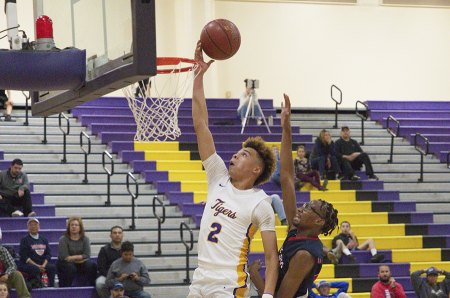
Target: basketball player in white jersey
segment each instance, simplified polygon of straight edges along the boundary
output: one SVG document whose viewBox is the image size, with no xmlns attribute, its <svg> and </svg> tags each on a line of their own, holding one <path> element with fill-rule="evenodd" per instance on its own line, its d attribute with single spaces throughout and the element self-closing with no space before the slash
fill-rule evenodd
<svg viewBox="0 0 450 298">
<path fill-rule="evenodd" d="M 194 81 L 192 103 L 192 113 L 200 157 L 206 170 L 208 182 L 208 194 L 201 223 L 198 244 L 198 268 L 194 271 L 193 281 L 190 287 L 189 298 L 206 297 L 211 298 L 240 297 L 248 297 L 250 279 L 247 272 L 247 258 L 251 239 L 259 227 L 261 232 L 264 248 L 266 267 L 266 282 L 264 298 L 273 297 L 278 274 L 278 261 L 274 213 L 269 201 L 269 196 L 262 190 L 254 187 L 270 179 L 275 167 L 275 159 L 271 149 L 265 145 L 261 137 L 250 138 L 244 143 L 243 148 L 233 155 L 230 161 L 228 170 L 223 160 L 217 155 L 212 135 L 208 127 L 208 114 L 204 92 L 203 81 L 203 76 L 213 61 L 204 63 L 201 44 L 199 40 L 195 53 L 195 59 L 199 64 Z"/>
</svg>

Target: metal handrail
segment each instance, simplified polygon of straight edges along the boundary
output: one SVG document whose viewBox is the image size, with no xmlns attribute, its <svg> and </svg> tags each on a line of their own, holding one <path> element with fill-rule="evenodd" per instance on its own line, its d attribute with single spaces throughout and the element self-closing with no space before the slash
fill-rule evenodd
<svg viewBox="0 0 450 298">
<path fill-rule="evenodd" d="M 70 134 L 70 120 L 64 113 L 60 113 L 58 117 L 58 121 L 59 129 L 63 134 L 63 158 L 61 161 L 61 163 L 67 163 L 66 154 L 66 136 Z M 62 124 L 62 119 L 63 117 L 66 121 L 66 131 L 63 129 Z"/>
<path fill-rule="evenodd" d="M 450 168 L 450 151 L 448 151 L 447 154 L 447 168 Z"/>
<path fill-rule="evenodd" d="M 364 136 L 365 138 L 364 129 L 364 123 L 368 118 L 367 114 L 369 109 L 367 104 L 363 102 L 358 100 L 356 103 L 355 108 L 355 115 L 361 119 L 361 140 L 360 144 L 363 145 L 364 145 Z M 360 111 L 358 108 L 358 104 L 363 105 L 365 108 L 366 114 L 360 113 Z"/>
<path fill-rule="evenodd" d="M 158 250 L 156 251 L 155 252 L 156 255 L 161 255 L 162 252 L 161 247 L 161 226 L 163 222 L 164 224 L 166 217 L 166 209 L 164 203 L 157 197 L 159 196 L 154 196 L 153 201 L 153 215 L 155 216 L 158 221 Z M 159 216 L 156 212 L 156 207 L 161 207 L 162 209 L 162 216 Z M 159 204 L 159 206 L 156 206 L 156 202 L 160 203 Z"/>
<path fill-rule="evenodd" d="M 80 133 L 80 147 L 81 149 L 84 153 L 85 158 L 84 165 L 85 170 L 84 173 L 84 180 L 81 181 L 85 184 L 89 183 L 88 182 L 87 174 L 88 172 L 88 155 L 91 154 L 91 139 L 89 135 L 85 132 L 83 131 L 81 132 Z M 83 142 L 83 137 L 87 139 L 88 143 L 88 146 L 87 150 L 83 147 L 84 143 Z"/>
<path fill-rule="evenodd" d="M 423 182 L 423 170 L 424 156 L 428 155 L 429 153 L 429 142 L 428 138 L 424 137 L 421 133 L 416 133 L 414 137 L 414 146 L 417 152 L 418 151 L 419 152 L 421 157 L 420 172 L 420 177 L 418 180 L 418 182 Z M 418 137 L 422 139 L 423 139 L 424 142 L 426 146 L 425 145 L 425 150 L 419 145 L 418 144 L 417 139 Z"/>
<path fill-rule="evenodd" d="M 386 127 L 387 131 L 391 136 L 390 158 L 388 161 L 388 163 L 392 163 L 393 161 L 393 156 L 394 138 L 398 136 L 399 136 L 400 130 L 400 122 L 395 118 L 391 115 L 389 115 L 386 121 Z M 391 129 L 389 124 L 390 120 L 394 121 L 397 125 L 396 127 L 396 131 L 394 131 Z"/>
<path fill-rule="evenodd" d="M 105 202 L 105 206 L 109 206 L 111 205 L 110 194 L 110 178 L 113 174 L 114 176 L 114 161 L 112 156 L 109 152 L 105 150 L 102 155 L 102 164 L 103 168 L 107 175 L 107 201 Z M 105 157 L 107 157 L 111 160 L 110 161 L 111 168 L 109 170 L 106 166 L 106 162 Z"/>
<path fill-rule="evenodd" d="M 47 117 L 43 117 L 44 123 L 43 128 L 44 126 L 43 139 L 41 142 L 43 144 L 47 144 Z"/>
<path fill-rule="evenodd" d="M 30 100 L 31 96 L 31 92 L 28 93 L 28 97 L 24 91 L 21 91 L 22 93 L 25 97 L 25 122 L 22 124 L 25 126 L 29 126 L 29 105 L 28 101 Z"/>
<path fill-rule="evenodd" d="M 183 221 L 180 225 L 180 234 L 181 240 L 186 249 L 186 278 L 183 280 L 185 284 L 189 284 L 190 283 L 189 270 L 189 253 L 193 248 L 194 244 L 194 240 L 193 233 L 192 229 Z M 185 230 L 189 231 L 190 237 L 190 246 L 184 239 L 184 230 Z"/>
<path fill-rule="evenodd" d="M 337 86 L 333 84 L 331 87 L 331 99 L 336 103 L 335 110 L 335 125 L 332 127 L 334 128 L 338 128 L 338 107 L 342 102 L 342 91 Z M 339 92 L 339 102 L 338 100 L 334 98 L 333 93 L 333 88 L 337 89 Z"/>
<path fill-rule="evenodd" d="M 126 176 L 126 185 L 127 191 L 130 195 L 131 196 L 132 208 L 132 223 L 129 227 L 131 228 L 129 229 L 135 230 L 136 227 L 135 222 L 135 200 L 138 198 L 139 194 L 139 186 L 137 182 L 137 180 L 131 172 L 128 172 Z M 135 192 L 133 193 L 130 188 L 130 178 L 132 179 L 135 185 Z"/>
</svg>

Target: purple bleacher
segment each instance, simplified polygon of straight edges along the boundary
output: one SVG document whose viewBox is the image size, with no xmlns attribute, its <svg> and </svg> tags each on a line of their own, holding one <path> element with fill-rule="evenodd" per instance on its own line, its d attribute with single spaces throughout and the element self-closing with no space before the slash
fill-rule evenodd
<svg viewBox="0 0 450 298">
<path fill-rule="evenodd" d="M 135 124 L 135 120 L 133 116 L 129 115 L 128 116 L 118 115 L 81 115 L 77 117 L 81 120 L 80 121 L 83 126 L 89 126 L 93 124 L 106 124 L 110 123 L 117 124 Z M 223 116 L 222 115 L 215 117 L 210 116 L 209 121 L 210 125 L 223 125 L 221 126 L 230 125 L 241 125 L 241 120 L 235 115 L 227 116 Z M 193 125 L 192 118 L 191 116 L 178 116 L 178 126 Z M 273 118 L 273 123 L 274 127 L 281 125 L 280 118 Z M 256 125 L 256 119 L 249 119 L 249 125 Z"/>
<path fill-rule="evenodd" d="M 446 127 L 450 126 L 450 118 L 427 118 L 423 117 L 425 118 L 395 118 L 400 122 L 401 126 L 433 126 L 431 127 L 437 126 L 441 126 Z M 383 118 L 381 122 L 385 128 L 387 122 L 387 118 Z"/>
<path fill-rule="evenodd" d="M 21 238 L 28 234 L 28 230 L 26 228 L 26 224 L 25 227 L 21 227 L 15 230 L 2 230 L 2 242 L 7 243 L 16 243 L 14 242 L 20 243 Z M 44 235 L 50 243 L 51 242 L 58 242 L 60 237 L 64 234 L 66 230 L 64 229 L 57 229 L 51 228 L 53 229 L 42 229 L 40 230 L 40 234 Z"/>
<path fill-rule="evenodd" d="M 450 147 L 448 150 L 440 151 L 438 157 L 439 155 L 439 158 L 442 163 L 446 163 L 447 161 L 447 156 L 450 150 Z M 449 158 L 450 160 L 450 155 Z"/>
<path fill-rule="evenodd" d="M 116 124 L 112 123 L 92 123 L 90 127 L 92 134 L 96 135 L 102 132 L 131 132 L 136 133 L 137 127 L 135 124 L 125 123 Z M 211 125 L 209 128 L 213 134 L 216 133 L 231 133 L 240 134 L 241 130 L 240 126 Z M 257 134 L 263 133 L 267 133 L 267 129 L 264 125 L 256 126 L 252 126 L 250 125 L 245 128 L 246 133 Z M 193 125 L 184 125 L 179 127 L 182 133 L 195 133 Z M 274 126 L 270 128 L 272 133 L 276 133 L 281 134 L 282 130 L 281 126 Z"/>
<path fill-rule="evenodd" d="M 232 152 L 236 153 L 238 151 L 242 148 L 242 141 L 225 142 L 217 141 L 215 143 L 216 151 L 221 154 L 221 152 L 228 152 L 225 154 L 229 154 L 229 156 L 232 156 Z M 111 149 L 112 153 L 115 153 L 120 155 L 122 151 L 134 151 L 134 141 L 111 141 Z M 310 142 L 302 142 L 305 146 L 307 151 L 311 151 L 315 143 Z M 184 144 L 196 144 L 196 141 L 189 143 L 184 141 Z"/>
<path fill-rule="evenodd" d="M 82 115 L 111 115 L 132 116 L 133 114 L 129 107 L 109 107 L 101 106 L 103 107 L 85 106 L 81 106 L 72 109 L 72 113 L 74 117 L 78 117 Z M 237 116 L 236 109 L 232 108 L 222 108 L 214 109 L 208 108 L 208 116 L 213 118 L 226 116 L 232 118 Z M 192 109 L 182 109 L 181 107 L 178 111 L 178 117 L 187 117 L 192 115 Z M 275 117 L 276 115 L 276 109 L 264 109 L 263 107 L 263 112 L 266 117 L 272 116 Z"/>
<path fill-rule="evenodd" d="M 156 170 L 156 162 L 154 161 L 137 160 L 131 162 L 131 165 L 135 173 L 139 173 L 143 172 L 147 170 L 152 171 Z"/>
<path fill-rule="evenodd" d="M 375 121 L 382 122 L 382 118 L 386 118 L 390 115 L 396 118 L 420 118 L 418 117 L 425 118 L 449 118 L 449 111 L 419 111 L 407 110 L 403 111 L 397 110 L 370 110 L 369 115 L 370 119 Z"/>
<path fill-rule="evenodd" d="M 3 231 L 19 229 L 26 229 L 27 225 L 28 217 L 0 217 L 0 226 Z M 67 217 L 58 217 L 50 216 L 52 217 L 41 216 L 37 216 L 40 223 L 40 228 L 43 229 L 59 228 L 63 229 L 66 227 L 66 223 Z"/>
<path fill-rule="evenodd" d="M 102 132 L 98 134 L 103 144 L 107 144 L 116 141 L 133 141 L 135 133 L 123 132 Z M 232 142 L 237 140 L 235 139 L 240 139 L 244 142 L 248 137 L 252 137 L 255 135 L 245 132 L 241 135 L 222 133 L 217 133 L 213 134 L 214 139 L 219 139 L 223 142 Z M 180 142 L 190 143 L 194 143 L 197 141 L 197 137 L 195 133 L 183 133 L 178 140 Z M 271 142 L 279 142 L 281 139 L 281 134 L 276 134 L 262 133 L 258 135 L 266 141 Z M 312 135 L 293 134 L 292 139 L 293 142 L 298 143 L 311 142 Z"/>
<path fill-rule="evenodd" d="M 393 207 L 395 212 L 407 212 L 407 211 L 411 212 L 415 212 L 416 210 L 416 202 L 414 201 L 396 201 L 394 202 L 393 203 Z"/>
<path fill-rule="evenodd" d="M 81 106 L 86 107 L 90 106 L 111 107 L 128 107 L 128 100 L 124 97 L 102 97 L 82 104 Z M 235 98 L 233 99 L 211 98 L 207 98 L 206 100 L 208 108 L 232 108 L 237 109 L 239 105 L 239 99 Z M 268 109 L 273 108 L 273 101 L 269 99 L 259 99 L 258 101 L 260 105 L 263 109 Z M 192 107 L 192 98 L 185 98 L 180 107 L 188 109 Z"/>
<path fill-rule="evenodd" d="M 450 110 L 450 102 L 444 101 L 393 101 L 391 100 L 387 101 L 369 100 L 366 101 L 368 105 L 370 110 Z"/>
<path fill-rule="evenodd" d="M 430 143 L 435 143 L 433 142 L 440 143 L 438 142 L 445 143 L 449 143 L 450 141 L 450 134 L 431 134 L 421 133 L 422 135 L 428 139 Z M 405 136 L 408 141 L 413 142 L 414 142 L 414 140 L 415 134 L 410 134 Z M 419 138 L 418 141 L 420 140 Z"/>
<path fill-rule="evenodd" d="M 4 151 L 2 150 L 0 150 L 0 160 L 3 160 L 4 158 Z"/>
<path fill-rule="evenodd" d="M 119 152 L 119 157 L 121 158 L 123 162 L 128 163 L 130 163 L 136 161 L 144 161 L 145 159 L 145 153 L 142 151 L 126 150 Z"/>
<path fill-rule="evenodd" d="M 67 288 L 49 288 L 33 289 L 31 293 L 33 298 L 47 298 L 51 297 L 66 298 L 98 298 L 97 291 L 96 293 L 95 287 L 71 287 Z M 13 290 L 11 293 L 11 298 L 17 298 L 16 292 Z"/>
<path fill-rule="evenodd" d="M 411 223 L 424 223 L 424 224 L 433 222 L 433 213 L 431 212 L 418 212 L 412 213 L 408 212 L 405 214 L 410 214 L 411 216 Z"/>
</svg>

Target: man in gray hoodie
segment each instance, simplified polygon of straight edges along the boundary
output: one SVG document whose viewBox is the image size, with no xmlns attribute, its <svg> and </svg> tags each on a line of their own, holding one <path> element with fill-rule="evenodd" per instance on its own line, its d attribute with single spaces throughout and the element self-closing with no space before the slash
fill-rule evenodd
<svg viewBox="0 0 450 298">
<path fill-rule="evenodd" d="M 14 216 L 24 216 L 33 217 L 37 215 L 32 209 L 31 195 L 30 195 L 28 178 L 26 173 L 22 172 L 23 164 L 22 160 L 18 159 L 14 159 L 11 164 L 11 166 L 8 170 L 0 172 L 0 208 L 9 215 Z M 18 209 L 22 208 L 23 212 Z"/>
<path fill-rule="evenodd" d="M 112 263 L 107 275 L 106 284 L 107 287 L 112 288 L 116 282 L 120 282 L 123 284 L 125 291 L 125 295 L 131 298 L 151 298 L 150 294 L 146 293 L 143 288 L 146 285 L 150 285 L 150 280 L 146 266 L 144 265 L 142 261 L 134 257 L 134 245 L 128 241 L 122 242 L 121 251 L 121 257 Z"/>
<path fill-rule="evenodd" d="M 433 267 L 431 267 L 425 270 L 419 270 L 411 273 L 411 282 L 413 286 L 414 290 L 418 297 L 423 298 L 448 298 L 450 291 L 450 273 L 440 269 Z M 439 273 L 445 276 L 445 278 L 442 282 L 437 282 L 438 277 Z M 426 273 L 426 278 L 422 280 L 421 275 Z"/>
</svg>

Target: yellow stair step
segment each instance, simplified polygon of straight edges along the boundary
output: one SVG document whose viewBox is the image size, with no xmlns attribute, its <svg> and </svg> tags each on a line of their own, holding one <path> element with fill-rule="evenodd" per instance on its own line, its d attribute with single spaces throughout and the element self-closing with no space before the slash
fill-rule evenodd
<svg viewBox="0 0 450 298">
<path fill-rule="evenodd" d="M 356 201 L 356 194 L 355 190 L 335 190 L 321 191 L 315 190 L 317 191 L 311 191 L 310 194 L 310 199 L 312 200 L 316 200 L 320 199 L 328 201 Z"/>
<path fill-rule="evenodd" d="M 145 151 L 145 160 L 153 160 L 157 161 L 162 160 L 190 160 L 190 152 L 188 151 Z"/>
<path fill-rule="evenodd" d="M 202 191 L 207 192 L 207 182 L 205 181 L 180 181 L 181 183 L 181 191 L 184 192 L 191 192 Z"/>
<path fill-rule="evenodd" d="M 415 262 L 432 262 L 441 261 L 441 248 L 425 248 L 421 249 L 392 249 L 392 262 L 409 262 L 413 260 Z"/>
<path fill-rule="evenodd" d="M 173 142 L 134 142 L 134 150 L 137 151 L 162 150 L 173 151 L 178 151 L 179 149 L 179 142 L 175 141 Z"/>
<path fill-rule="evenodd" d="M 164 160 L 160 160 L 156 162 L 156 166 L 157 170 L 165 171 L 176 170 L 193 170 L 198 171 L 202 170 L 202 165 L 201 161 L 180 161 Z"/>
<path fill-rule="evenodd" d="M 449 272 L 450 272 L 450 261 L 442 261 L 438 262 L 434 261 L 435 262 L 411 262 L 410 265 L 410 271 L 411 273 L 418 270 L 422 270 L 426 269 L 430 267 L 435 267 L 441 270 L 443 270 Z"/>
<path fill-rule="evenodd" d="M 191 171 L 173 170 L 169 170 L 168 173 L 170 182 L 171 181 L 207 181 L 206 175 L 206 171 Z"/>
</svg>

